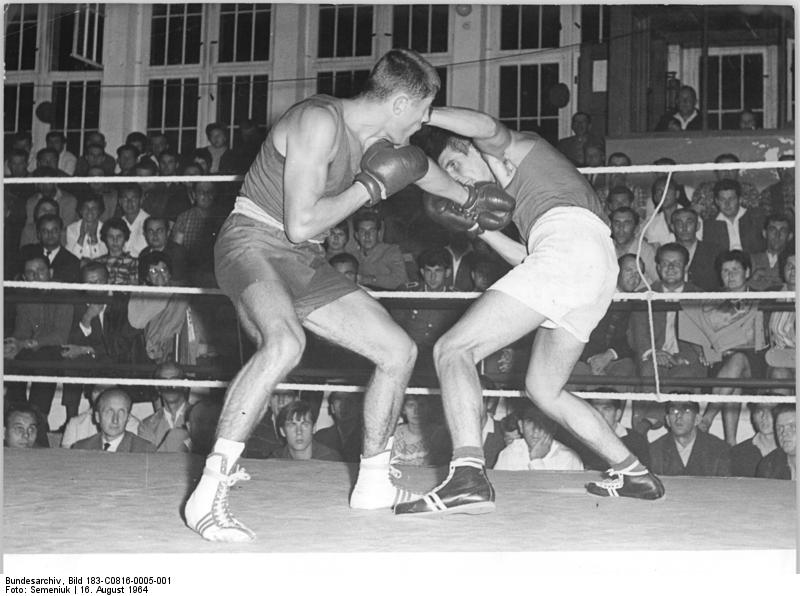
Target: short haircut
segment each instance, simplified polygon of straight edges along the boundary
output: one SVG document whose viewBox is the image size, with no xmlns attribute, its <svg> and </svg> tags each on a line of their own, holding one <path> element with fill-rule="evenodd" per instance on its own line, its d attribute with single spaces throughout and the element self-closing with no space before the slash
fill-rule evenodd
<svg viewBox="0 0 800 596">
<path fill-rule="evenodd" d="M 738 249 L 722 251 L 715 259 L 715 270 L 719 276 L 721 274 L 721 270 L 724 263 L 733 261 L 737 262 L 746 270 L 751 268 L 751 260 L 748 254 Z"/>
<path fill-rule="evenodd" d="M 102 391 L 96 399 L 94 406 L 95 411 L 99 412 L 101 408 L 101 402 L 105 399 L 115 395 L 121 395 L 128 401 L 128 409 L 130 412 L 133 402 L 132 398 L 128 392 L 119 386 L 112 386 Z"/>
<path fill-rule="evenodd" d="M 55 213 L 60 215 L 60 205 L 56 200 L 49 197 L 41 197 L 37 202 L 34 208 L 33 212 L 34 218 L 34 223 L 37 219 L 36 214 L 42 205 L 49 204 L 55 208 Z"/>
<path fill-rule="evenodd" d="M 85 194 L 78 197 L 76 208 L 76 210 L 79 214 L 82 209 L 87 203 L 94 202 L 98 204 L 100 214 L 104 213 L 105 209 L 105 203 L 102 197 L 98 195 L 94 194 Z"/>
<path fill-rule="evenodd" d="M 12 148 L 8 153 L 8 160 L 15 157 L 21 157 L 27 162 L 29 157 L 29 153 L 25 150 L 20 148 Z"/>
<path fill-rule="evenodd" d="M 778 260 L 779 270 L 781 278 L 786 283 L 787 281 L 784 276 L 784 270 L 789 258 L 795 256 L 795 247 L 794 243 L 790 242 L 778 256 Z"/>
<path fill-rule="evenodd" d="M 436 69 L 415 51 L 406 49 L 393 49 L 382 56 L 374 66 L 368 78 L 360 95 L 367 99 L 381 101 L 385 100 L 393 94 L 399 92 L 407 93 L 413 100 L 420 100 L 435 96 L 441 87 L 441 82 Z"/>
<path fill-rule="evenodd" d="M 781 403 L 776 405 L 772 411 L 773 419 L 776 422 L 778 417 L 781 414 L 789 412 L 789 413 L 796 414 L 796 404 L 790 403 Z"/>
<path fill-rule="evenodd" d="M 612 211 L 609 217 L 610 220 L 613 221 L 614 216 L 618 214 L 631 214 L 634 220 L 634 225 L 638 225 L 640 220 L 638 214 L 635 210 L 630 207 L 622 206 Z"/>
<path fill-rule="evenodd" d="M 206 126 L 205 131 L 206 136 L 210 135 L 212 131 L 216 130 L 220 130 L 228 137 L 228 128 L 226 125 L 219 122 L 212 122 Z"/>
<path fill-rule="evenodd" d="M 674 159 L 667 157 L 662 157 L 657 159 L 652 163 L 655 165 L 676 165 L 676 161 Z"/>
<path fill-rule="evenodd" d="M 440 266 L 446 269 L 452 269 L 452 257 L 449 251 L 443 248 L 432 248 L 424 251 L 420 254 L 417 260 L 419 268 L 423 269 L 426 267 L 435 267 Z"/>
<path fill-rule="evenodd" d="M 637 255 L 633 253 L 626 253 L 618 258 L 618 266 L 621 268 L 627 260 L 637 260 Z M 642 272 L 646 272 L 646 268 L 643 259 L 638 258 L 639 265 Z"/>
<path fill-rule="evenodd" d="M 168 233 L 169 229 L 169 222 L 168 218 L 164 217 L 151 215 L 147 217 L 143 223 L 143 228 L 142 226 L 143 232 L 147 230 L 149 224 L 156 222 L 162 222 L 164 225 Z"/>
<path fill-rule="evenodd" d="M 170 148 L 167 148 L 160 153 L 158 157 L 159 160 L 164 157 L 168 157 L 169 156 L 173 157 L 176 161 L 179 161 L 179 156 L 177 152 Z"/>
<path fill-rule="evenodd" d="M 32 415 L 38 427 L 40 425 L 43 418 L 37 407 L 32 405 L 27 402 L 22 402 L 20 403 L 10 403 L 4 414 L 4 426 L 7 430 L 11 415 L 15 413 L 28 414 Z"/>
<path fill-rule="evenodd" d="M 614 187 L 609 190 L 607 200 L 613 195 L 617 195 L 624 194 L 632 204 L 634 200 L 634 194 L 632 190 L 626 186 L 619 185 Z"/>
<path fill-rule="evenodd" d="M 204 147 L 196 149 L 191 153 L 191 158 L 193 162 L 196 159 L 201 159 L 205 162 L 209 169 L 212 165 L 213 159 L 208 149 Z"/>
<path fill-rule="evenodd" d="M 670 242 L 659 246 L 656 252 L 655 260 L 657 264 L 660 264 L 663 254 L 667 252 L 676 252 L 682 254 L 684 265 L 689 265 L 690 257 L 688 249 L 682 245 L 676 242 Z"/>
<path fill-rule="evenodd" d="M 374 210 L 363 208 L 356 212 L 353 218 L 353 227 L 356 232 L 360 223 L 369 221 L 375 223 L 377 228 L 382 227 L 382 218 L 378 212 Z"/>
<path fill-rule="evenodd" d="M 46 268 L 50 269 L 52 266 L 49 261 L 47 257 L 43 254 L 39 255 L 40 254 L 35 254 L 28 257 L 23 260 L 23 271 L 28 262 L 29 263 L 35 261 L 40 261 L 44 264 Z"/>
<path fill-rule="evenodd" d="M 122 232 L 126 243 L 130 238 L 130 229 L 129 227 L 123 218 L 110 218 L 101 227 L 100 235 L 101 241 L 105 242 L 107 240 L 107 236 L 110 230 L 115 229 Z"/>
<path fill-rule="evenodd" d="M 343 231 L 349 240 L 350 233 L 350 229 L 346 219 L 330 227 L 331 230 L 335 229 Z"/>
<path fill-rule="evenodd" d="M 45 139 L 48 140 L 52 138 L 58 138 L 63 141 L 65 142 L 66 138 L 62 131 L 50 131 L 46 134 Z"/>
<path fill-rule="evenodd" d="M 88 273 L 95 272 L 102 273 L 107 280 L 109 276 L 108 270 L 104 264 L 98 261 L 89 261 L 81 267 L 81 278 L 83 279 Z"/>
<path fill-rule="evenodd" d="M 118 186 L 118 191 L 120 197 L 127 192 L 132 191 L 141 199 L 143 193 L 141 187 L 138 183 L 124 183 Z"/>
<path fill-rule="evenodd" d="M 737 163 L 741 161 L 735 154 L 731 153 L 725 153 L 720 155 L 715 158 L 714 163 L 734 162 Z"/>
<path fill-rule="evenodd" d="M 690 208 L 683 207 L 679 207 L 674 211 L 670 217 L 670 221 L 673 222 L 677 214 L 689 213 L 694 216 L 695 220 L 699 222 L 699 215 L 694 209 Z"/>
<path fill-rule="evenodd" d="M 589 113 L 581 111 L 576 111 L 572 116 L 571 121 L 574 121 L 575 118 L 579 116 L 585 116 L 588 120 L 590 124 L 591 122 L 591 116 Z"/>
<path fill-rule="evenodd" d="M 145 158 L 138 161 L 135 166 L 135 170 L 144 169 L 149 170 L 153 175 L 157 174 L 158 168 L 151 159 Z"/>
<path fill-rule="evenodd" d="M 541 410 L 537 407 L 532 405 L 526 408 L 520 417 L 520 419 L 523 423 L 527 421 L 535 423 L 539 427 L 546 429 L 553 434 L 558 427 L 557 423 L 550 418 Z"/>
<path fill-rule="evenodd" d="M 316 418 L 313 409 L 309 403 L 300 399 L 301 400 L 296 400 L 284 406 L 280 411 L 276 419 L 276 426 L 282 429 L 287 422 L 295 420 L 303 420 L 308 413 L 312 423 L 316 423 Z"/>
<path fill-rule="evenodd" d="M 95 143 L 89 143 L 85 145 L 84 154 L 88 153 L 90 149 L 98 149 L 103 153 L 105 154 L 105 149 L 102 145 Z"/>
<path fill-rule="evenodd" d="M 630 157 L 625 153 L 623 152 L 615 152 L 608 156 L 608 159 L 609 163 L 612 159 L 621 157 L 626 159 L 630 165 L 631 161 Z"/>
<path fill-rule="evenodd" d="M 354 266 L 357 272 L 359 268 L 359 263 L 357 258 L 353 255 L 347 252 L 343 252 L 333 256 L 329 261 L 330 265 L 335 267 L 336 265 L 343 264 L 350 264 Z"/>
<path fill-rule="evenodd" d="M 143 147 L 147 147 L 149 140 L 147 136 L 143 133 L 138 131 L 134 131 L 127 135 L 125 143 L 129 145 L 137 142 L 142 143 Z"/>
<path fill-rule="evenodd" d="M 56 223 L 60 229 L 64 229 L 64 224 L 62 219 L 59 215 L 51 214 L 44 214 L 36 220 L 36 227 L 37 233 L 46 223 Z"/>
<path fill-rule="evenodd" d="M 669 401 L 665 403 L 665 413 L 668 413 L 673 406 L 686 405 L 690 406 L 695 412 L 695 413 L 699 413 L 699 403 L 692 401 Z"/>
<path fill-rule="evenodd" d="M 616 410 L 624 411 L 625 405 L 625 400 L 619 399 L 597 398 L 592 398 L 588 400 L 593 406 L 599 405 L 603 402 L 609 402 Z M 611 388 L 598 388 L 597 391 L 600 392 L 615 392 L 614 390 L 610 391 L 607 390 Z"/>
<path fill-rule="evenodd" d="M 728 178 L 723 178 L 715 183 L 713 189 L 713 193 L 715 197 L 722 191 L 734 190 L 736 192 L 737 196 L 741 197 L 742 193 L 742 188 L 740 183 L 736 180 Z"/>
<path fill-rule="evenodd" d="M 168 271 L 172 274 L 172 261 L 168 254 L 162 251 L 151 251 L 138 257 L 139 261 L 138 265 L 139 275 L 139 279 L 147 285 L 149 280 L 148 273 L 150 267 L 159 263 L 164 263 L 167 267 Z"/>
<path fill-rule="evenodd" d="M 131 144 L 126 143 L 117 148 L 116 152 L 118 157 L 125 151 L 130 151 L 134 153 L 135 157 L 139 158 L 138 157 L 140 153 L 137 147 Z"/>
<path fill-rule="evenodd" d="M 654 181 L 651 187 L 651 199 L 655 207 L 661 200 L 661 194 L 664 191 L 658 192 L 657 188 L 667 183 L 668 176 L 664 175 L 659 175 Z M 679 186 L 675 180 L 674 176 L 669 178 L 669 188 L 674 188 L 677 194 Z"/>
<path fill-rule="evenodd" d="M 471 139 L 434 126 L 428 125 L 424 125 L 410 139 L 412 144 L 420 148 L 433 160 L 437 161 L 444 149 L 448 148 L 466 155 L 471 144 Z"/>
<path fill-rule="evenodd" d="M 48 147 L 46 147 L 39 150 L 36 155 L 37 161 L 41 159 L 45 154 L 50 154 L 54 155 L 57 160 L 59 155 L 55 149 Z"/>
<path fill-rule="evenodd" d="M 765 219 L 763 229 L 766 231 L 770 223 L 784 222 L 788 225 L 789 231 L 793 233 L 794 230 L 793 225 L 793 220 L 787 215 L 783 212 L 776 213 L 769 214 Z"/>
<path fill-rule="evenodd" d="M 691 92 L 696 102 L 697 96 L 697 94 L 694 88 L 688 85 L 682 85 L 679 91 L 687 91 L 687 90 Z"/>
</svg>

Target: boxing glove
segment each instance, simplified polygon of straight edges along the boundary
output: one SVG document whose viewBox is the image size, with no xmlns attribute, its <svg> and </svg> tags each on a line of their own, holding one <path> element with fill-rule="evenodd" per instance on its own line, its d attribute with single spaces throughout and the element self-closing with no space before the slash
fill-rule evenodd
<svg viewBox="0 0 800 596">
<path fill-rule="evenodd" d="M 478 234 L 482 233 L 483 231 L 474 218 L 467 213 L 456 203 L 448 199 L 427 193 L 423 193 L 423 207 L 426 214 L 434 221 L 440 224 L 450 230 L 458 232 L 470 232 Z"/>
<path fill-rule="evenodd" d="M 395 148 L 388 140 L 380 139 L 370 146 L 364 154 L 361 161 L 361 171 L 355 176 L 355 181 L 362 184 L 370 194 L 369 207 L 376 204 L 421 178 L 428 172 L 428 160 L 422 149 L 411 145 Z"/>
<path fill-rule="evenodd" d="M 500 186 L 493 182 L 478 182 L 473 186 L 468 187 L 469 193 L 467 201 L 462 205 L 462 209 L 473 218 L 483 230 L 499 230 L 508 225 L 511 221 L 516 202 L 514 198 L 503 190 Z"/>
</svg>

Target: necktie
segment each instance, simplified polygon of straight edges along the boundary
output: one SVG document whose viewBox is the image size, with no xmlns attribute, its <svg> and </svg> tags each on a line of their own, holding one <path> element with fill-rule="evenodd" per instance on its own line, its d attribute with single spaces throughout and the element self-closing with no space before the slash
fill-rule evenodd
<svg viewBox="0 0 800 596">
<path fill-rule="evenodd" d="M 110 443 L 109 442 L 105 442 L 103 445 L 103 449 L 104 451 L 108 451 L 110 447 Z"/>
</svg>

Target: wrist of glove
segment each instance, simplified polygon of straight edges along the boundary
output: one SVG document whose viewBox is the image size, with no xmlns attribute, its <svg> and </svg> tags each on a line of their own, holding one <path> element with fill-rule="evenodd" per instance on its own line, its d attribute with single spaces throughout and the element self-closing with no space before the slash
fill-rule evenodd
<svg viewBox="0 0 800 596">
<path fill-rule="evenodd" d="M 497 184 L 490 182 L 479 182 L 468 188 L 469 193 L 467 200 L 461 208 L 468 214 L 485 230 L 499 230 L 507 226 L 511 221 L 516 201 Z"/>
<path fill-rule="evenodd" d="M 478 235 L 484 232 L 480 225 L 473 216 L 468 213 L 460 206 L 454 202 L 448 199 L 427 193 L 423 193 L 423 208 L 428 217 L 451 231 L 462 232 L 467 232 L 473 234 Z"/>
<path fill-rule="evenodd" d="M 355 177 L 355 181 L 363 185 L 370 195 L 369 206 L 376 204 L 423 177 L 428 171 L 428 160 L 423 150 L 415 146 L 404 146 L 396 148 L 387 140 L 381 139 L 370 146 L 364 154 L 361 161 L 361 171 Z"/>
</svg>

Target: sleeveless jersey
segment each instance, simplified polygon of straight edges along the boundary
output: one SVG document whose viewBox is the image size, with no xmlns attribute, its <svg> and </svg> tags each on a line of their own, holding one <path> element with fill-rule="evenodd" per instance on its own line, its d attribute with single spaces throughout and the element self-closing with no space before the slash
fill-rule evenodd
<svg viewBox="0 0 800 596">
<path fill-rule="evenodd" d="M 275 147 L 271 131 L 246 175 L 239 194 L 249 199 L 270 216 L 282 224 L 284 223 L 284 190 L 283 179 L 285 159 Z M 315 95 L 290 107 L 286 114 L 313 106 L 323 107 L 336 113 L 337 127 L 335 142 L 336 148 L 333 161 L 329 164 L 323 196 L 331 196 L 339 194 L 352 185 L 355 175 L 360 170 L 361 149 L 350 144 L 345 127 L 341 103 L 339 99 L 324 95 Z"/>
<path fill-rule="evenodd" d="M 600 201 L 591 185 L 575 168 L 570 161 L 538 135 L 534 133 L 524 133 L 533 139 L 534 144 L 519 166 L 506 191 L 516 199 L 516 206 L 513 216 L 513 220 L 526 244 L 531 230 L 540 217 L 553 207 L 574 206 L 586 208 L 608 224 L 608 220 Z"/>
</svg>

